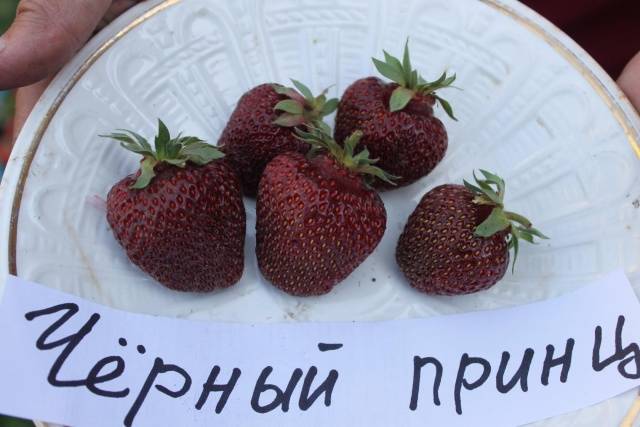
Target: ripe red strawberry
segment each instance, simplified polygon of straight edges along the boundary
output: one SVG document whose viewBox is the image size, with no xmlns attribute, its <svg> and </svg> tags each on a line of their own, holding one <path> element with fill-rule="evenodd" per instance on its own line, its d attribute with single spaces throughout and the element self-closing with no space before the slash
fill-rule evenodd
<svg viewBox="0 0 640 427">
<path fill-rule="evenodd" d="M 509 249 L 514 249 L 514 264 L 517 257 L 519 238 L 533 244 L 535 237 L 547 239 L 541 232 L 532 227 L 532 223 L 520 215 L 504 210 L 503 201 L 506 183 L 499 177 L 486 171 L 481 171 L 485 179 L 476 179 L 476 186 L 465 181 L 464 186 L 448 184 L 437 187 L 426 194 L 411 215 L 399 240 L 396 252 L 397 262 L 412 286 L 421 291 L 432 294 L 453 295 L 473 293 L 491 287 L 503 277 L 509 264 Z"/>
<path fill-rule="evenodd" d="M 336 110 L 338 99 L 327 99 L 326 90 L 317 97 L 313 96 L 310 90 L 300 82 L 292 80 L 297 90 L 274 84 L 263 84 L 252 89 L 242 96 L 218 142 L 227 156 L 240 175 L 244 193 L 249 196 L 255 196 L 260 178 L 265 167 L 275 156 L 289 151 L 307 153 L 309 146 L 295 137 L 293 131 L 294 127 L 302 125 L 322 126 L 322 118 Z"/>
<path fill-rule="evenodd" d="M 391 79 L 394 83 L 386 83 L 375 77 L 360 79 L 347 88 L 340 102 L 336 118 L 335 137 L 339 142 L 356 130 L 362 130 L 364 134 L 361 142 L 370 152 L 372 157 L 380 159 L 378 166 L 390 173 L 400 177 L 396 183 L 399 186 L 409 185 L 431 172 L 443 158 L 447 149 L 448 139 L 447 132 L 442 122 L 432 114 L 436 101 L 440 103 L 448 115 L 455 120 L 450 104 L 436 94 L 437 90 L 448 87 L 455 81 L 456 76 L 447 76 L 446 72 L 434 82 L 426 82 L 411 65 L 407 43 L 405 47 L 403 62 L 384 51 L 385 62 L 373 59 L 375 65 L 381 74 Z M 389 188 L 384 182 L 378 182 L 378 187 Z"/>
<path fill-rule="evenodd" d="M 325 294 L 346 277 L 371 254 L 383 236 L 386 226 L 386 213 L 383 203 L 377 193 L 364 182 L 363 173 L 388 181 L 391 177 L 375 166 L 365 149 L 354 156 L 353 151 L 361 136 L 358 132 L 349 137 L 341 148 L 328 134 L 318 130 L 307 132 L 296 130 L 299 135 L 313 145 L 314 155 L 318 149 L 325 152 L 309 159 L 300 153 L 285 153 L 275 158 L 266 168 L 260 183 L 257 199 L 256 252 L 259 267 L 264 277 L 277 287 L 292 295 L 305 296 Z"/>
<path fill-rule="evenodd" d="M 116 238 L 123 247 L 131 261 L 166 287 L 181 291 L 204 292 L 233 285 L 240 279 L 244 266 L 245 212 L 242 200 L 240 183 L 235 173 L 216 148 L 194 137 L 177 137 L 172 139 L 165 125 L 160 121 L 154 150 L 146 140 L 134 132 L 115 133 L 107 136 L 121 142 L 123 147 L 143 156 L 140 170 L 134 175 L 130 175 L 113 186 L 107 197 L 107 219 Z"/>
</svg>

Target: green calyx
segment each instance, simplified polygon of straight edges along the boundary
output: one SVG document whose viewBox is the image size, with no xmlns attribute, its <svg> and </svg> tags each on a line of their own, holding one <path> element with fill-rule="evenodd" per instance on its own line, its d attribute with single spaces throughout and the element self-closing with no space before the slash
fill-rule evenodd
<svg viewBox="0 0 640 427">
<path fill-rule="evenodd" d="M 296 136 L 300 139 L 310 144 L 312 148 L 307 155 L 311 157 L 322 151 L 326 151 L 347 169 L 362 175 L 370 177 L 375 177 L 395 186 L 394 180 L 399 178 L 386 172 L 374 164 L 378 162 L 378 159 L 371 159 L 369 151 L 365 148 L 355 155 L 355 148 L 364 134 L 360 131 L 355 131 L 345 140 L 343 146 L 339 144 L 332 138 L 328 129 L 324 127 L 319 128 L 309 127 L 307 131 L 299 128 L 295 129 Z M 365 183 L 369 184 L 366 179 Z"/>
<path fill-rule="evenodd" d="M 328 89 L 325 89 L 319 96 L 315 97 L 309 88 L 297 80 L 291 79 L 295 88 L 291 88 L 279 85 L 274 85 L 273 88 L 278 94 L 287 96 L 288 98 L 277 103 L 274 109 L 282 113 L 274 122 L 274 124 L 285 127 L 294 127 L 306 124 L 315 126 L 319 125 L 324 117 L 334 112 L 338 106 L 339 100 L 335 98 L 327 99 L 327 95 Z"/>
<path fill-rule="evenodd" d="M 475 185 L 464 180 L 464 186 L 475 195 L 474 203 L 481 205 L 494 206 L 486 220 L 476 227 L 475 232 L 476 236 L 487 238 L 497 233 L 505 230 L 509 230 L 508 244 L 508 248 L 514 250 L 514 258 L 512 268 L 515 268 L 515 264 L 518 254 L 520 239 L 530 243 L 535 243 L 535 237 L 542 239 L 549 239 L 542 232 L 532 227 L 532 223 L 526 218 L 519 214 L 507 211 L 504 208 L 505 183 L 503 179 L 496 175 L 484 170 L 479 170 L 485 179 L 479 179 L 474 172 Z"/>
<path fill-rule="evenodd" d="M 188 161 L 198 165 L 204 165 L 214 160 L 224 157 L 223 153 L 219 151 L 217 147 L 211 145 L 196 137 L 178 135 L 177 137 L 171 138 L 169 131 L 165 124 L 159 119 L 158 133 L 155 139 L 153 149 L 146 139 L 134 132 L 120 129 L 115 133 L 100 136 L 100 137 L 113 139 L 120 142 L 123 148 L 143 156 L 140 169 L 140 173 L 134 184 L 129 187 L 133 189 L 142 189 L 148 186 L 155 175 L 155 167 L 162 162 L 182 168 L 186 167 Z"/>
<path fill-rule="evenodd" d="M 449 102 L 437 95 L 435 91 L 446 88 L 451 87 L 456 79 L 456 74 L 448 76 L 446 71 L 436 80 L 432 82 L 428 82 L 419 75 L 418 71 L 412 68 L 408 46 L 409 40 L 407 39 L 404 50 L 403 58 L 402 62 L 384 50 L 385 61 L 372 58 L 374 65 L 381 74 L 399 85 L 393 92 L 390 98 L 389 107 L 391 112 L 400 111 L 406 107 L 416 94 L 429 95 L 433 96 L 442 107 L 450 118 L 457 121 L 452 108 Z"/>
</svg>

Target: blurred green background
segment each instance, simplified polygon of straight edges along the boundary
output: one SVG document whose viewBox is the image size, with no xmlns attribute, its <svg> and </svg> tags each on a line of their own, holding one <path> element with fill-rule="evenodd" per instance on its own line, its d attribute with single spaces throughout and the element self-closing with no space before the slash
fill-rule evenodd
<svg viewBox="0 0 640 427">
<path fill-rule="evenodd" d="M 5 163 L 8 159 L 12 137 L 8 124 L 13 116 L 14 104 L 14 100 L 13 93 L 7 92 L 0 92 L 0 178 L 3 172 Z M 0 34 L 6 30 L 14 18 L 16 7 L 18 0 L 0 0 Z M 4 427 L 3 421 L 0 417 L 0 427 Z"/>
<path fill-rule="evenodd" d="M 13 94 L 6 92 L 0 92 L 0 144 L 9 144 L 8 140 L 3 142 L 2 134 L 6 123 L 13 114 Z M 4 33 L 14 18 L 16 6 L 19 0 L 0 0 L 0 33 Z M 0 427 L 34 427 L 31 422 L 4 417 L 0 414 Z M 0 176 L 2 175 L 3 163 L 6 159 L 0 158 Z"/>
</svg>

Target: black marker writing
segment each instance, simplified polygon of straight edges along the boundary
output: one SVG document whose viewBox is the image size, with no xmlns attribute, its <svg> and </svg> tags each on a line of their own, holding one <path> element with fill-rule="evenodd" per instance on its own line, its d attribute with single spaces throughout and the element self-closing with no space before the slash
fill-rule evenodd
<svg viewBox="0 0 640 427">
<path fill-rule="evenodd" d="M 97 384 L 104 383 L 115 379 L 121 376 L 125 369 L 125 361 L 119 356 L 109 356 L 102 359 L 96 363 L 89 373 L 86 380 L 86 385 L 89 390 L 95 394 L 101 396 L 115 398 L 121 398 L 126 397 L 129 393 L 129 388 L 117 391 L 109 391 L 97 387 Z M 100 375 L 103 368 L 115 362 L 115 367 L 107 374 Z"/>
<path fill-rule="evenodd" d="M 303 370 L 298 368 L 294 370 L 288 383 L 287 387 L 283 390 L 277 386 L 266 382 L 273 369 L 270 365 L 263 369 L 254 389 L 251 401 L 251 405 L 254 411 L 258 413 L 265 413 L 275 410 L 279 405 L 284 413 L 289 410 L 291 399 L 296 387 L 303 375 Z M 305 376 L 302 386 L 298 403 L 299 409 L 305 411 L 309 409 L 322 394 L 325 394 L 324 403 L 328 408 L 331 404 L 332 394 L 340 374 L 335 370 L 331 370 L 325 380 L 312 392 L 311 390 L 318 371 L 317 367 L 311 366 Z M 273 391 L 275 395 L 270 403 L 264 405 L 260 404 L 260 398 L 266 391 Z"/>
<path fill-rule="evenodd" d="M 318 343 L 318 347 L 319 351 L 323 352 L 339 350 L 343 347 L 343 344 L 339 343 L 330 344 L 328 343 Z"/>
<path fill-rule="evenodd" d="M 48 342 L 49 338 L 63 325 L 79 312 L 79 307 L 75 304 L 68 303 L 58 305 L 48 308 L 27 313 L 25 317 L 29 322 L 36 318 L 61 312 L 65 313 L 44 331 L 36 341 L 36 347 L 40 350 L 50 350 L 60 346 L 64 346 L 62 351 L 50 369 L 47 380 L 52 386 L 59 387 L 76 387 L 86 385 L 86 379 L 74 380 L 59 380 L 58 375 L 65 362 L 72 352 L 89 333 L 98 322 L 101 316 L 97 314 L 93 314 L 87 322 L 75 333 L 54 341 Z"/>
<path fill-rule="evenodd" d="M 181 376 L 184 380 L 182 386 L 177 390 L 171 390 L 164 386 L 159 384 L 155 384 L 155 388 L 162 393 L 173 398 L 177 398 L 182 396 L 188 392 L 191 386 L 192 380 L 188 373 L 182 368 L 176 365 L 169 364 L 165 364 L 163 360 L 159 357 L 155 359 L 154 364 L 146 380 L 134 402 L 127 414 L 124 420 L 125 426 L 130 427 L 132 424 L 137 414 L 159 374 L 170 373 L 175 373 Z"/>
<path fill-rule="evenodd" d="M 442 364 L 438 359 L 431 357 L 422 358 L 418 356 L 414 356 L 413 382 L 410 404 L 410 408 L 413 412 L 417 409 L 419 397 L 422 368 L 429 364 L 433 365 L 435 369 L 435 375 L 433 383 L 433 401 L 436 406 L 440 406 L 439 389 L 443 373 L 443 368 Z"/>
<path fill-rule="evenodd" d="M 528 392 L 528 376 L 534 354 L 534 350 L 530 348 L 527 348 L 524 353 L 523 358 L 519 367 L 511 379 L 505 385 L 505 375 L 507 366 L 510 359 L 510 353 L 506 351 L 502 353 L 501 361 L 499 367 L 496 377 L 496 387 L 499 392 L 505 394 L 512 390 L 519 381 L 523 392 Z"/>
<path fill-rule="evenodd" d="M 600 360 L 600 355 L 602 343 L 602 326 L 597 326 L 595 330 L 595 335 L 594 346 L 592 356 L 592 367 L 596 372 L 600 372 L 610 365 L 616 362 L 620 362 L 617 367 L 619 373 L 625 378 L 632 379 L 636 379 L 640 378 L 640 349 L 637 343 L 632 343 L 625 347 L 622 344 L 622 335 L 625 321 L 625 317 L 621 315 L 618 317 L 615 334 L 615 350 L 613 355 L 601 361 Z M 635 373 L 628 372 L 626 368 L 631 362 L 635 362 Z"/>
<path fill-rule="evenodd" d="M 225 384 L 216 384 L 216 381 L 221 371 L 220 367 L 216 365 L 211 371 L 207 380 L 203 385 L 203 390 L 195 406 L 197 410 L 201 410 L 208 398 L 210 393 L 215 392 L 221 392 L 222 394 L 215 408 L 215 413 L 220 414 L 223 410 L 233 390 L 234 389 L 241 374 L 241 370 L 238 368 L 234 368 L 230 380 Z"/>
<path fill-rule="evenodd" d="M 325 394 L 324 403 L 327 408 L 331 405 L 332 393 L 339 376 L 338 370 L 331 370 L 328 376 L 316 389 L 311 395 L 309 395 L 312 385 L 318 371 L 316 367 L 312 366 L 307 373 L 304 379 L 299 401 L 299 408 L 304 411 L 308 410 L 322 394 Z"/>
<path fill-rule="evenodd" d="M 551 368 L 558 366 L 562 366 L 560 377 L 560 381 L 564 383 L 567 381 L 572 361 L 573 349 L 576 341 L 572 338 L 569 338 L 566 343 L 564 355 L 554 358 L 555 348 L 552 344 L 546 346 L 546 353 L 541 376 L 541 383 L 546 386 L 549 384 L 549 377 Z"/>
<path fill-rule="evenodd" d="M 461 358 L 455 384 L 454 396 L 456 412 L 462 415 L 461 392 L 463 387 L 467 390 L 471 391 L 479 387 L 486 382 L 491 372 L 491 364 L 485 359 L 477 357 L 471 357 L 465 352 Z M 479 378 L 474 381 L 470 382 L 466 379 L 465 375 L 467 368 L 475 364 L 482 366 L 482 373 Z"/>
<path fill-rule="evenodd" d="M 258 413 L 266 413 L 271 411 L 280 406 L 283 412 L 287 412 L 289 408 L 291 396 L 298 382 L 303 374 L 302 369 L 298 368 L 295 369 L 292 374 L 289 382 L 284 391 L 277 386 L 272 384 L 267 384 L 266 382 L 274 367 L 268 366 L 262 370 L 254 389 L 251 401 L 251 406 L 254 411 Z M 274 391 L 275 395 L 271 403 L 264 405 L 260 405 L 260 396 L 268 390 Z"/>
</svg>

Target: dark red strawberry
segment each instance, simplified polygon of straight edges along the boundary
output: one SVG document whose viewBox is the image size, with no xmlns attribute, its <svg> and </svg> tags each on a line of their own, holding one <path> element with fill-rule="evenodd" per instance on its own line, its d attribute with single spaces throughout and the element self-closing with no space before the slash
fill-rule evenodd
<svg viewBox="0 0 640 427">
<path fill-rule="evenodd" d="M 130 175 L 113 186 L 107 197 L 107 219 L 116 238 L 123 247 L 131 261 L 158 281 L 169 288 L 181 291 L 204 292 L 233 285 L 240 279 L 244 267 L 245 212 L 238 178 L 216 147 L 210 145 L 195 137 L 171 137 L 165 125 L 160 121 L 154 150 L 146 140 L 134 132 L 126 131 L 106 136 L 121 142 L 123 147 L 143 156 L 140 170 L 134 175 Z"/>
<path fill-rule="evenodd" d="M 530 221 L 520 215 L 504 210 L 503 201 L 506 183 L 499 177 L 486 171 L 481 171 L 485 179 L 476 179 L 476 186 L 465 181 L 464 186 L 448 184 L 437 187 L 426 194 L 411 215 L 399 240 L 396 252 L 396 259 L 401 269 L 413 287 L 430 294 L 454 295 L 471 293 L 490 288 L 503 277 L 509 264 L 509 249 L 514 249 L 514 264 L 517 257 L 519 238 L 533 244 L 535 237 L 547 239 L 542 233 L 533 227 Z"/>
<path fill-rule="evenodd" d="M 273 84 L 263 84 L 252 89 L 242 96 L 218 142 L 227 156 L 240 175 L 244 193 L 250 196 L 255 196 L 260 178 L 265 167 L 274 157 L 285 152 L 294 151 L 304 153 L 308 151 L 309 145 L 296 138 L 293 132 L 294 127 L 302 125 L 323 126 L 322 118 L 336 110 L 338 99 L 327 99 L 325 91 L 316 98 L 304 84 L 292 79 L 295 89 Z"/>
<path fill-rule="evenodd" d="M 407 43 L 405 47 L 403 62 L 385 52 L 385 62 L 373 59 L 375 65 L 381 74 L 391 79 L 394 83 L 386 83 L 376 77 L 369 77 L 357 81 L 347 88 L 340 102 L 336 118 L 335 139 L 341 141 L 356 130 L 362 130 L 364 134 L 361 142 L 370 152 L 372 157 L 380 160 L 378 166 L 390 173 L 400 177 L 396 183 L 399 186 L 408 185 L 431 172 L 443 158 L 447 149 L 448 139 L 447 132 L 442 122 L 433 115 L 433 108 L 436 102 L 440 103 L 448 115 L 455 120 L 450 104 L 436 94 L 437 90 L 448 87 L 455 81 L 456 76 L 447 76 L 446 72 L 435 82 L 426 82 L 411 65 Z M 378 181 L 378 187 L 389 188 L 386 183 Z"/>
<path fill-rule="evenodd" d="M 263 276 L 277 287 L 292 295 L 305 296 L 325 294 L 346 277 L 371 254 L 383 236 L 386 226 L 386 213 L 383 203 L 377 193 L 364 182 L 363 173 L 389 181 L 391 177 L 375 166 L 365 150 L 354 155 L 353 151 L 362 134 L 357 132 L 347 139 L 343 149 L 327 134 L 318 130 L 307 132 L 297 130 L 298 134 L 323 153 L 309 159 L 300 153 L 285 153 L 275 158 L 266 168 L 260 183 L 257 199 L 256 250 L 258 264 Z"/>
</svg>

